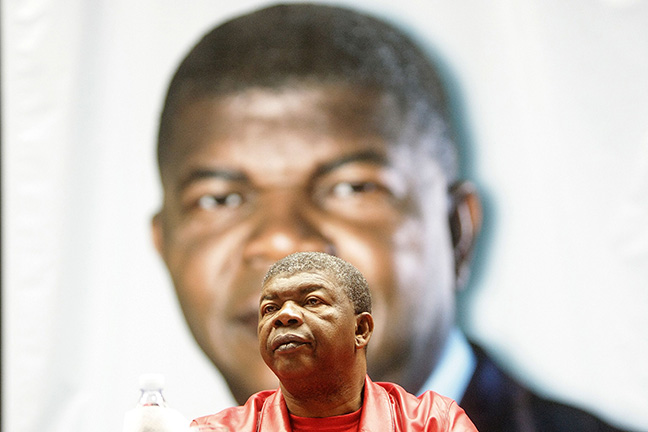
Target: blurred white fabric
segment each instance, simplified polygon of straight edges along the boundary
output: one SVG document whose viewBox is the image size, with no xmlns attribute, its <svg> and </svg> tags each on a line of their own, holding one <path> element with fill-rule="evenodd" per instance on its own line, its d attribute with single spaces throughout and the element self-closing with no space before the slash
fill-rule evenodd
<svg viewBox="0 0 648 432">
<path fill-rule="evenodd" d="M 2 0 L 2 84 L 3 430 L 19 432 L 119 431 L 123 417 L 137 396 L 132 384 L 143 371 L 156 370 L 167 376 L 167 400 L 188 419 L 214 412 L 232 403 L 223 381 L 193 341 L 176 304 L 173 289 L 149 237 L 149 224 L 161 198 L 155 166 L 155 138 L 159 112 L 167 83 L 180 58 L 204 31 L 224 19 L 266 3 L 249 0 L 140 1 Z M 547 396 L 594 411 L 611 423 L 638 430 L 648 429 L 648 203 L 648 1 L 610 0 L 567 2 L 556 0 L 430 1 L 350 0 L 343 2 L 388 18 L 405 28 L 447 62 L 447 69 L 459 81 L 470 149 L 469 172 L 485 195 L 487 232 L 471 288 L 461 295 L 461 325 L 522 380 Z"/>
</svg>

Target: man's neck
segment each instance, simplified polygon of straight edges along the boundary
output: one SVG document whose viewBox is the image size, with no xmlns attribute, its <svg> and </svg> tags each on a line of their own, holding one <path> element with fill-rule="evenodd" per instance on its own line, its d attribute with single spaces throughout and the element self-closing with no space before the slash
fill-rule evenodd
<svg viewBox="0 0 648 432">
<path fill-rule="evenodd" d="M 307 383 L 295 382 L 281 382 L 281 389 L 289 412 L 294 415 L 302 417 L 328 417 L 346 414 L 357 411 L 362 405 L 365 376 L 354 379 L 341 381 L 333 385 L 328 377 L 327 382 L 321 383 L 311 379 Z"/>
</svg>

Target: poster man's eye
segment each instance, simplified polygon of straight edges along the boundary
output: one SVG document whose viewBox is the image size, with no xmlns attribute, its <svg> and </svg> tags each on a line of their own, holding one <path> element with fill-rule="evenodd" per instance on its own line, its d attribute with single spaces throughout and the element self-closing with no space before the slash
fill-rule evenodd
<svg viewBox="0 0 648 432">
<path fill-rule="evenodd" d="M 206 210 L 222 208 L 232 208 L 240 206 L 243 202 L 243 198 L 241 194 L 237 193 L 229 193 L 220 195 L 208 194 L 202 195 L 198 200 L 197 204 L 199 208 Z"/>
<path fill-rule="evenodd" d="M 377 191 L 379 187 L 376 183 L 372 182 L 340 182 L 334 186 L 332 191 L 335 196 L 340 197 L 347 197 L 352 195 Z"/>
</svg>

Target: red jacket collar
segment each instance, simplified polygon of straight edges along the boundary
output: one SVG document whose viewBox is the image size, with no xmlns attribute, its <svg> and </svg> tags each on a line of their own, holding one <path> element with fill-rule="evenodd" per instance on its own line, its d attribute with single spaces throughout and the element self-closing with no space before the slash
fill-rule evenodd
<svg viewBox="0 0 648 432">
<path fill-rule="evenodd" d="M 359 429 L 361 431 L 379 431 L 383 432 L 395 430 L 395 422 L 391 403 L 387 391 L 381 387 L 373 383 L 367 375 L 365 381 L 362 411 Z M 279 389 L 265 400 L 262 408 L 259 414 L 257 425 L 258 432 L 291 432 L 289 415 L 281 390 Z"/>
</svg>

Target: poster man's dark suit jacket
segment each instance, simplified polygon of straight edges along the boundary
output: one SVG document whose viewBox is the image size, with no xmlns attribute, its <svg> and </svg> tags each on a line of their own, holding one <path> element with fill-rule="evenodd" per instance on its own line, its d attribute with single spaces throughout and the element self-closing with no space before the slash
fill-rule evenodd
<svg viewBox="0 0 648 432">
<path fill-rule="evenodd" d="M 472 345 L 477 359 L 476 370 L 468 386 L 460 404 L 480 432 L 611 432 L 620 431 L 588 413 L 579 409 L 544 399 L 530 391 L 500 370 L 479 347 Z"/>
</svg>

